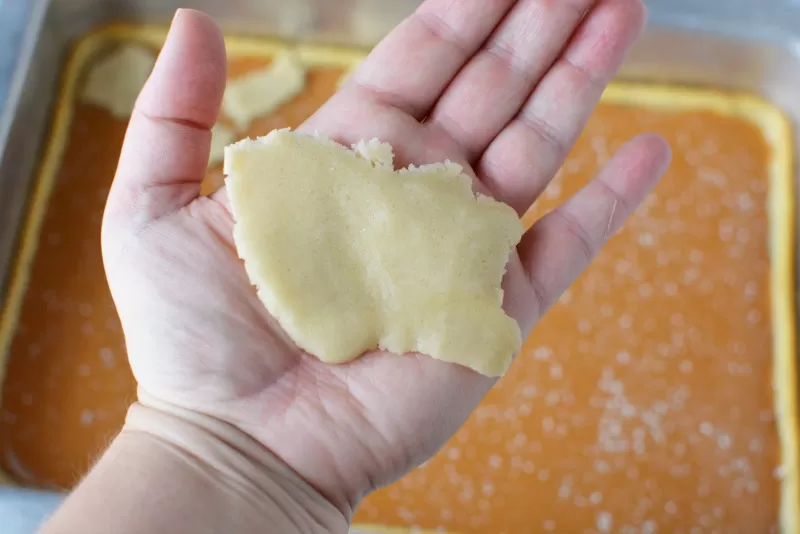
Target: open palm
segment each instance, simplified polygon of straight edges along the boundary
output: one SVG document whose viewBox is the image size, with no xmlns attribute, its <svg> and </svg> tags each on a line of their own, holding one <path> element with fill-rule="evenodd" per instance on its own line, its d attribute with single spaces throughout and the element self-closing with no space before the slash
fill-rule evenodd
<svg viewBox="0 0 800 534">
<path fill-rule="evenodd" d="M 226 76 L 226 59 L 221 32 L 209 18 L 195 11 L 180 11 L 131 120 L 103 223 L 103 253 L 109 282 L 124 328 L 131 365 L 138 381 L 141 401 L 159 408 L 196 411 L 235 425 L 262 443 L 349 515 L 364 494 L 391 481 L 428 458 L 456 431 L 494 382 L 463 367 L 418 355 L 371 354 L 343 366 L 326 366 L 298 349 L 263 308 L 232 244 L 232 220 L 224 188 L 211 198 L 198 197 L 210 147 L 210 128 L 217 119 Z M 566 156 L 605 87 L 643 26 L 644 10 L 639 0 L 428 0 L 377 47 L 349 82 L 300 129 L 321 132 L 345 144 L 377 137 L 394 145 L 399 165 L 455 160 L 476 177 L 476 188 L 524 212 L 548 184 Z M 592 183 L 529 230 L 510 260 L 504 283 L 504 307 L 526 335 L 552 302 L 564 291 L 656 182 L 669 162 L 669 149 L 655 136 L 643 136 L 627 144 Z"/>
</svg>

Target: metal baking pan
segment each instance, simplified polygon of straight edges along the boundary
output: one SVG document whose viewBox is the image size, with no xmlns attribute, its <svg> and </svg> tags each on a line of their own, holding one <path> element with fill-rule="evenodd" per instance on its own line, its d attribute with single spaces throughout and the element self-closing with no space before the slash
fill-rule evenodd
<svg viewBox="0 0 800 534">
<path fill-rule="evenodd" d="M 18 244 L 26 202 L 50 122 L 50 111 L 57 91 L 61 67 L 72 43 L 94 27 L 113 21 L 168 22 L 177 7 L 194 7 L 211 13 L 228 32 L 275 36 L 304 41 L 370 46 L 420 2 L 413 0 L 299 0 L 289 3 L 276 0 L 224 3 L 202 0 L 181 2 L 149 0 L 36 0 L 24 5 L 0 4 L 0 30 L 10 42 L 0 57 L 0 78 L 5 68 L 11 72 L 9 79 L 0 79 L 0 302 L 4 302 L 12 261 Z M 787 0 L 705 0 L 650 0 L 650 27 L 624 65 L 621 78 L 627 80 L 716 87 L 757 94 L 780 107 L 795 126 L 800 118 L 800 3 Z M 14 61 L 2 63 L 8 56 Z"/>
</svg>

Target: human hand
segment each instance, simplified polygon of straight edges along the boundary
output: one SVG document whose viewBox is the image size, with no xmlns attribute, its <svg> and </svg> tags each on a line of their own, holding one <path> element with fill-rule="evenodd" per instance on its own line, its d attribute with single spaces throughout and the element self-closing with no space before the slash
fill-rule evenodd
<svg viewBox="0 0 800 534">
<path fill-rule="evenodd" d="M 103 253 L 109 282 L 125 333 L 131 366 L 138 382 L 141 403 L 163 410 L 203 414 L 232 425 L 254 438 L 312 485 L 348 517 L 364 494 L 393 480 L 431 456 L 465 420 L 495 381 L 467 369 L 419 355 L 398 356 L 377 351 L 346 365 L 328 366 L 299 350 L 265 311 L 238 260 L 232 237 L 233 222 L 224 189 L 210 198 L 198 197 L 210 147 L 210 128 L 217 119 L 227 71 L 221 32 L 207 16 L 181 10 L 131 120 L 103 223 Z M 428 0 L 376 48 L 352 79 L 299 130 L 318 131 L 345 144 L 376 137 L 393 145 L 398 166 L 448 160 L 463 164 L 478 188 L 523 213 L 551 180 L 644 23 L 641 0 Z M 669 163 L 669 149 L 655 136 L 642 136 L 625 145 L 593 182 L 530 229 L 507 264 L 504 307 L 526 334 L 647 194 Z"/>
</svg>

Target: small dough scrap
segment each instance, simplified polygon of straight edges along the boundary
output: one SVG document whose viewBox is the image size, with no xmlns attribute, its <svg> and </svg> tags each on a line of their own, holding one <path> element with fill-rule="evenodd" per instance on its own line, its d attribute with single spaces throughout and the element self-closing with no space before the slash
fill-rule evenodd
<svg viewBox="0 0 800 534">
<path fill-rule="evenodd" d="M 523 234 L 522 222 L 508 205 L 472 193 L 471 180 L 456 163 L 446 162 L 394 171 L 392 147 L 376 140 L 359 142 L 352 150 L 322 137 L 277 130 L 256 140 L 246 139 L 226 148 L 224 170 L 235 223 L 234 236 L 237 249 L 262 302 L 300 348 L 328 363 L 345 363 L 376 347 L 396 353 L 419 352 L 444 361 L 461 364 L 489 376 L 502 376 L 522 344 L 518 324 L 503 312 L 501 283 L 509 256 Z"/>
<path fill-rule="evenodd" d="M 236 133 L 221 123 L 216 123 L 211 130 L 212 136 L 210 153 L 208 167 L 213 166 L 223 161 L 225 148 L 228 145 L 234 142 L 236 138 Z"/>
<path fill-rule="evenodd" d="M 128 119 L 131 115 L 137 98 L 151 72 L 155 62 L 155 56 L 151 51 L 141 46 L 127 44 L 117 48 L 114 52 L 98 61 L 89 72 L 81 94 L 81 100 L 105 109 L 119 119 Z"/>
<path fill-rule="evenodd" d="M 387 143 L 383 143 L 376 139 L 368 141 L 361 140 L 352 147 L 355 153 L 365 159 L 372 162 L 375 165 L 390 170 L 394 170 L 394 157 L 393 148 Z"/>
<path fill-rule="evenodd" d="M 289 53 L 284 53 L 274 58 L 271 64 L 264 68 L 252 72 L 229 83 L 225 92 L 222 105 L 224 114 L 233 121 L 239 129 L 245 129 L 253 119 L 269 114 L 304 91 L 306 83 L 306 68 L 295 54 Z"/>
</svg>

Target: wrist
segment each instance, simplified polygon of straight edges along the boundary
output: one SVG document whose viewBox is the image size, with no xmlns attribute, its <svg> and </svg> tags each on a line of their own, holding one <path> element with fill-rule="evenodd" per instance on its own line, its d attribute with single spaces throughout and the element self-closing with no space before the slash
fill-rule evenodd
<svg viewBox="0 0 800 534">
<path fill-rule="evenodd" d="M 124 428 L 88 475 L 44 527 L 42 533 L 53 534 L 69 532 L 132 534 L 142 532 L 154 534 L 195 534 L 225 532 L 244 534 L 271 532 L 312 534 L 321 533 L 348 533 L 348 520 L 340 511 L 270 453 L 245 434 L 215 419 L 192 413 L 179 413 L 136 404 L 130 408 Z"/>
<path fill-rule="evenodd" d="M 172 456 L 174 462 L 213 481 L 214 501 L 224 509 L 223 514 L 229 518 L 236 517 L 241 524 L 229 531 L 248 532 L 247 526 L 252 525 L 259 531 L 267 524 L 275 531 L 312 533 L 321 532 L 348 532 L 349 519 L 279 459 L 245 433 L 232 426 L 211 417 L 187 411 L 135 403 L 130 409 L 123 429 L 118 439 L 125 440 L 132 439 L 151 443 L 150 447 L 163 449 L 161 453 Z"/>
</svg>

